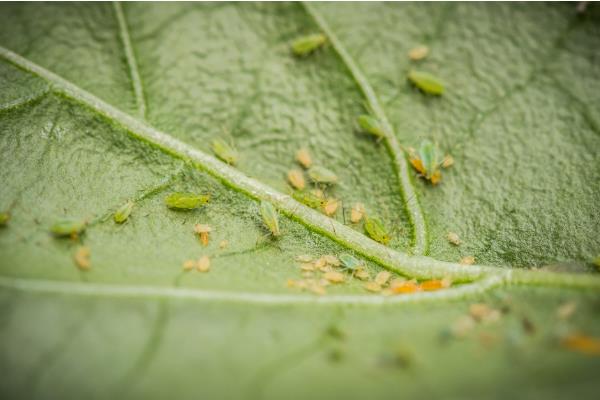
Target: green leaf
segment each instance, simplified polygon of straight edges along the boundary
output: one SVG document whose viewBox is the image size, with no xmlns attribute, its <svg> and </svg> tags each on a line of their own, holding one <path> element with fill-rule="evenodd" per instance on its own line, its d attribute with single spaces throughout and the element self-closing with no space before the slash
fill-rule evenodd
<svg viewBox="0 0 600 400">
<path fill-rule="evenodd" d="M 219 398 L 524 397 L 531 398 L 596 397 L 598 358 L 565 340 L 576 332 L 599 339 L 597 311 L 600 280 L 590 261 L 597 257 L 600 193 L 600 71 L 598 67 L 600 7 L 593 3 L 580 15 L 572 4 L 396 4 L 128 3 L 52 4 L 14 3 L 0 5 L 0 207 L 11 219 L 0 231 L 0 358 L 2 398 L 131 398 L 198 397 Z M 366 291 L 362 281 L 345 272 L 347 284 L 328 286 L 322 297 L 286 284 L 302 278 L 299 254 L 315 259 L 329 254 L 361 263 L 371 277 L 387 268 L 398 279 L 453 279 L 453 287 L 434 292 L 387 296 Z M 314 163 L 335 172 L 337 185 L 325 188 L 325 196 L 341 200 L 346 210 L 359 201 L 393 233 L 387 247 L 364 236 L 364 223 L 350 224 L 344 211 L 331 218 L 294 200 L 285 180 L 299 148 L 307 148 Z M 429 139 L 456 161 L 436 187 L 427 183 L 408 165 L 404 150 Z M 444 96 L 426 96 L 405 80 L 409 71 L 416 69 L 444 77 Z M 168 193 L 210 193 L 210 203 L 188 212 L 173 212 L 164 205 Z M 65 217 L 87 222 L 85 234 L 73 239 L 53 237 L 48 228 Z M 308 57 L 293 57 L 291 42 L 320 31 L 328 43 Z M 277 240 L 266 238 L 260 203 L 272 205 L 281 235 Z M 213 157 L 213 140 L 235 144 L 235 167 Z M 371 116 L 383 134 L 376 139 L 357 130 L 357 117 Z M 72 257 L 81 244 L 90 249 L 91 269 L 79 271 Z M 468 311 L 473 303 L 487 303 L 495 317 L 474 322 Z M 182 271 L 183 262 L 210 256 L 211 272 Z M 136 208 L 125 224 L 114 224 L 114 212 L 131 203 Z M 200 244 L 194 230 L 196 223 L 212 227 L 207 247 Z M 427 58 L 416 63 L 406 53 L 419 44 L 431 49 Z M 575 313 L 566 319 L 556 310 L 575 301 Z M 447 232 L 457 232 L 461 245 L 448 243 Z M 474 256 L 478 265 L 458 265 L 464 256 Z"/>
</svg>

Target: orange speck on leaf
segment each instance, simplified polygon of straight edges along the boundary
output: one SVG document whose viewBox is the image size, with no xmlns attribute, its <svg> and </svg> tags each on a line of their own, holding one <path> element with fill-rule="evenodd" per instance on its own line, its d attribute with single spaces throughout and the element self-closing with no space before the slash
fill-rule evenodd
<svg viewBox="0 0 600 400">
<path fill-rule="evenodd" d="M 571 334 L 563 339 L 561 342 L 562 346 L 570 350 L 578 352 L 583 354 L 596 356 L 600 356 L 600 339 L 592 337 L 582 334 Z"/>
</svg>

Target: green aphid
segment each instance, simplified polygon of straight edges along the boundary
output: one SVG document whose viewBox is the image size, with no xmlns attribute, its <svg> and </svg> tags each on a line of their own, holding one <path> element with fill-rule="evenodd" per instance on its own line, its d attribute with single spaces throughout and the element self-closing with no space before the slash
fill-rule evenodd
<svg viewBox="0 0 600 400">
<path fill-rule="evenodd" d="M 219 139 L 214 139 L 212 142 L 212 149 L 216 156 L 225 162 L 231 165 L 235 165 L 239 159 L 239 154 L 236 148 L 231 145 L 223 140 Z"/>
<path fill-rule="evenodd" d="M 59 221 L 52 225 L 50 229 L 51 233 L 57 237 L 67 237 L 75 238 L 85 231 L 87 225 L 86 221 L 68 219 L 64 219 Z"/>
<path fill-rule="evenodd" d="M 343 268 L 350 270 L 354 270 L 362 266 L 363 264 L 358 259 L 351 255 L 344 253 L 346 254 L 340 254 L 339 259 Z"/>
<path fill-rule="evenodd" d="M 324 167 L 320 166 L 313 166 L 308 170 L 308 174 L 312 181 L 316 183 L 329 184 L 333 184 L 337 182 L 338 178 L 336 174 L 330 170 Z"/>
<path fill-rule="evenodd" d="M 312 208 L 318 208 L 322 206 L 325 200 L 317 196 L 313 193 L 308 191 L 294 191 L 291 196 L 298 201 Z"/>
<path fill-rule="evenodd" d="M 374 136 L 378 138 L 385 138 L 386 134 L 385 130 L 381 122 L 377 119 L 369 115 L 364 114 L 358 117 L 357 121 L 361 129 L 365 132 Z"/>
<path fill-rule="evenodd" d="M 322 34 L 314 34 L 306 36 L 296 39 L 292 44 L 292 52 L 297 56 L 305 56 L 311 53 L 324 45 L 327 41 L 327 37 Z"/>
<path fill-rule="evenodd" d="M 409 153 L 409 160 L 411 164 L 421 175 L 423 177 L 428 180 L 434 185 L 438 183 L 441 179 L 441 172 L 440 168 L 442 165 L 443 160 L 441 157 L 440 152 L 436 144 L 435 144 L 429 140 L 422 141 L 417 154 L 411 150 Z"/>
<path fill-rule="evenodd" d="M 387 231 L 383 224 L 378 218 L 374 217 L 370 217 L 366 216 L 365 219 L 364 226 L 365 230 L 369 237 L 376 241 L 385 245 L 387 245 L 391 239 L 390 235 Z"/>
<path fill-rule="evenodd" d="M 281 234 L 278 221 L 278 214 L 273 205 L 269 202 L 264 200 L 261 202 L 260 209 L 261 215 L 264 223 L 274 237 L 279 237 Z"/>
<path fill-rule="evenodd" d="M 190 210 L 198 208 L 205 204 L 209 201 L 210 197 L 209 195 L 201 195 L 193 193 L 182 193 L 176 192 L 172 193 L 165 198 L 165 203 L 168 208 L 178 210 Z"/>
<path fill-rule="evenodd" d="M 123 205 L 114 213 L 113 218 L 115 222 L 120 224 L 125 222 L 129 217 L 132 211 L 134 206 L 134 202 L 130 200 Z"/>
<path fill-rule="evenodd" d="M 8 221 L 10 220 L 10 214 L 7 210 L 6 212 L 0 212 L 0 227 L 4 227 L 8 225 Z"/>
<path fill-rule="evenodd" d="M 421 72 L 413 70 L 409 72 L 408 77 L 409 81 L 424 92 L 428 94 L 437 95 L 443 94 L 444 90 L 444 84 L 440 79 L 433 75 L 425 72 Z"/>
</svg>

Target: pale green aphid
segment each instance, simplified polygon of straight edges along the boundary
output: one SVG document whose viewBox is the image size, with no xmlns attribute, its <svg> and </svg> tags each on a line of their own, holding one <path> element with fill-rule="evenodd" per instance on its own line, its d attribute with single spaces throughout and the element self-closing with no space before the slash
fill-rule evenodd
<svg viewBox="0 0 600 400">
<path fill-rule="evenodd" d="M 87 223 L 86 221 L 68 219 L 64 219 L 57 222 L 51 226 L 50 230 L 55 236 L 60 237 L 67 237 L 65 236 L 75 237 L 82 233 L 85 230 Z"/>
<path fill-rule="evenodd" d="M 343 267 L 350 270 L 354 270 L 359 267 L 363 265 L 358 259 L 353 256 L 349 254 L 342 254 L 338 257 Z"/>
<path fill-rule="evenodd" d="M 439 95 L 443 94 L 444 90 L 444 85 L 442 81 L 434 75 L 425 72 L 413 71 L 415 70 L 409 72 L 408 77 L 409 81 L 424 92 L 430 94 L 435 95 Z"/>
<path fill-rule="evenodd" d="M 365 219 L 364 226 L 365 230 L 369 237 L 376 241 L 385 245 L 387 245 L 391 239 L 390 235 L 387 231 L 383 224 L 378 218 L 374 217 L 370 217 L 366 216 Z"/>
<path fill-rule="evenodd" d="M 320 166 L 313 166 L 308 170 L 308 174 L 312 181 L 318 183 L 329 184 L 333 184 L 337 182 L 338 178 L 336 174 L 330 170 L 324 167 Z"/>
<path fill-rule="evenodd" d="M 223 140 L 219 139 L 214 139 L 212 142 L 212 149 L 216 156 L 227 163 L 231 165 L 235 165 L 239 158 L 239 154 L 237 150 L 231 145 Z"/>
<path fill-rule="evenodd" d="M 312 208 L 318 208 L 322 205 L 324 201 L 323 199 L 308 191 L 294 191 L 291 196 L 298 201 Z"/>
<path fill-rule="evenodd" d="M 435 185 L 441 180 L 441 173 L 440 168 L 443 160 L 440 155 L 437 145 L 429 140 L 422 141 L 417 154 L 409 154 L 409 160 L 412 166 L 426 179 Z"/>
<path fill-rule="evenodd" d="M 113 218 L 115 222 L 120 224 L 125 222 L 129 217 L 132 211 L 134 206 L 134 202 L 132 201 L 128 201 L 123 205 L 114 213 Z"/>
<path fill-rule="evenodd" d="M 9 219 L 10 221 L 10 216 L 9 212 L 0 212 L 0 227 L 4 227 L 7 226 Z"/>
<path fill-rule="evenodd" d="M 382 124 L 379 120 L 374 117 L 365 114 L 358 117 L 357 121 L 360 127 L 363 131 L 372 135 L 378 138 L 385 138 L 386 136 L 385 130 Z"/>
<path fill-rule="evenodd" d="M 209 195 L 201 195 L 193 193 L 182 193 L 176 192 L 172 193 L 165 198 L 165 203 L 167 207 L 171 209 L 182 210 L 189 210 L 198 208 L 205 204 L 209 201 L 210 197 Z"/>
<path fill-rule="evenodd" d="M 322 34 L 314 34 L 306 36 L 296 39 L 292 44 L 292 50 L 295 55 L 300 56 L 305 56 L 311 53 L 319 48 L 325 44 L 327 40 L 326 36 Z"/>
<path fill-rule="evenodd" d="M 262 200 L 260 207 L 260 210 L 263 221 L 265 225 L 269 230 L 273 236 L 278 237 L 282 234 L 281 233 L 279 227 L 278 218 L 278 214 L 273 205 L 270 202 Z"/>
</svg>

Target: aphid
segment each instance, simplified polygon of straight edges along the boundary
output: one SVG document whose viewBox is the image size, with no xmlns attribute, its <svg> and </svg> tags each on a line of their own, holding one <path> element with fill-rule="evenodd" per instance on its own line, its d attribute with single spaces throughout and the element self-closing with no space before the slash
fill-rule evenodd
<svg viewBox="0 0 600 400">
<path fill-rule="evenodd" d="M 296 169 L 293 169 L 288 172 L 287 176 L 288 180 L 292 187 L 296 189 L 302 190 L 305 188 L 306 184 L 303 174 L 300 170 Z"/>
<path fill-rule="evenodd" d="M 277 212 L 274 207 L 270 202 L 264 200 L 261 202 L 260 209 L 261 215 L 264 223 L 274 237 L 279 237 L 281 234 L 278 221 L 278 216 Z"/>
<path fill-rule="evenodd" d="M 3 212 L 0 212 L 0 227 L 4 227 L 7 226 L 8 222 L 10 219 L 10 213 L 7 211 Z"/>
<path fill-rule="evenodd" d="M 199 236 L 201 243 L 205 246 L 207 246 L 209 241 L 209 233 L 213 230 L 211 226 L 210 225 L 202 224 L 196 224 L 194 228 L 194 230 Z"/>
<path fill-rule="evenodd" d="M 89 270 L 91 266 L 90 256 L 91 254 L 89 247 L 85 246 L 79 246 L 74 255 L 74 261 L 78 268 L 82 270 Z"/>
<path fill-rule="evenodd" d="M 435 144 L 429 140 L 425 140 L 421 142 L 421 145 L 417 154 L 414 149 L 410 148 L 409 151 L 409 161 L 415 170 L 417 170 L 423 178 L 430 181 L 434 186 L 441 181 L 441 172 L 440 167 L 443 167 L 443 161 L 440 161 L 439 150 L 436 144 Z"/>
<path fill-rule="evenodd" d="M 216 156 L 223 161 L 231 165 L 235 165 L 238 161 L 239 157 L 238 151 L 231 145 L 221 139 L 214 139 L 212 142 L 212 149 Z"/>
<path fill-rule="evenodd" d="M 369 237 L 376 241 L 385 245 L 387 245 L 391 239 L 390 235 L 385 228 L 382 222 L 378 218 L 374 217 L 370 217 L 366 216 L 365 219 L 364 226 L 365 230 Z"/>
<path fill-rule="evenodd" d="M 321 47 L 326 43 L 327 39 L 324 34 L 318 33 L 320 34 L 313 34 L 302 37 L 295 40 L 291 45 L 292 51 L 295 55 L 300 57 L 305 56 L 311 53 Z"/>
<path fill-rule="evenodd" d="M 327 264 L 332 266 L 336 267 L 340 266 L 340 261 L 336 256 L 332 255 L 325 255 L 321 258 L 324 259 Z"/>
<path fill-rule="evenodd" d="M 57 222 L 51 226 L 50 231 L 57 237 L 66 237 L 68 236 L 74 239 L 84 232 L 87 224 L 87 222 L 78 220 L 65 219 Z"/>
<path fill-rule="evenodd" d="M 408 54 L 409 58 L 414 61 L 418 61 L 424 59 L 429 53 L 429 48 L 425 46 L 419 46 L 410 50 Z"/>
<path fill-rule="evenodd" d="M 451 285 L 451 281 L 448 279 L 441 279 L 443 280 L 436 279 L 432 279 L 434 280 L 429 280 L 425 281 L 420 284 L 420 288 L 425 291 L 433 291 L 442 289 L 447 288 Z"/>
<path fill-rule="evenodd" d="M 380 284 L 376 282 L 369 282 L 364 285 L 365 289 L 372 292 L 380 292 L 382 288 Z"/>
<path fill-rule="evenodd" d="M 447 236 L 447 240 L 452 244 L 457 246 L 461 244 L 461 241 L 458 235 L 454 232 L 448 232 Z"/>
<path fill-rule="evenodd" d="M 414 293 L 420 291 L 420 286 L 413 280 L 409 280 L 411 281 L 405 281 L 391 289 L 393 293 L 398 294 L 405 294 Z"/>
<path fill-rule="evenodd" d="M 370 274 L 364 268 L 360 267 L 359 267 L 355 269 L 353 273 L 353 276 L 361 280 L 366 281 L 370 279 Z"/>
<path fill-rule="evenodd" d="M 564 338 L 561 342 L 562 346 L 570 350 L 579 352 L 584 354 L 597 356 L 600 355 L 600 339 L 592 337 L 582 334 L 575 333 L 568 336 Z"/>
<path fill-rule="evenodd" d="M 190 210 L 198 208 L 205 204 L 209 201 L 210 197 L 209 195 L 201 195 L 193 193 L 184 193 L 176 192 L 172 193 L 165 198 L 165 203 L 168 208 L 178 210 Z"/>
<path fill-rule="evenodd" d="M 475 257 L 471 256 L 466 256 L 460 259 L 459 264 L 464 265 L 471 265 L 475 263 Z"/>
<path fill-rule="evenodd" d="M 302 148 L 297 151 L 296 155 L 296 159 L 299 164 L 305 169 L 311 168 L 312 164 L 312 159 L 309 152 L 306 148 Z"/>
<path fill-rule="evenodd" d="M 392 291 L 397 287 L 402 286 L 406 281 L 406 279 L 404 278 L 394 278 L 389 284 L 390 288 Z"/>
<path fill-rule="evenodd" d="M 134 202 L 133 201 L 129 201 L 117 209 L 113 216 L 114 221 L 119 224 L 123 223 L 127 220 L 130 215 L 132 211 L 134 206 Z"/>
<path fill-rule="evenodd" d="M 296 191 L 292 193 L 292 197 L 298 201 L 312 208 L 319 208 L 323 204 L 324 200 L 316 195 L 311 191 L 307 192 L 303 191 Z"/>
<path fill-rule="evenodd" d="M 355 270 L 363 265 L 358 259 L 353 256 L 349 254 L 341 254 L 339 257 L 342 267 L 351 271 Z"/>
<path fill-rule="evenodd" d="M 311 272 L 315 270 L 315 265 L 311 263 L 302 263 L 301 266 L 301 270 L 304 271 L 311 271 Z"/>
<path fill-rule="evenodd" d="M 326 293 L 326 289 L 321 285 L 315 283 L 313 284 L 308 285 L 308 290 L 309 290 L 313 293 L 319 295 L 325 295 Z"/>
<path fill-rule="evenodd" d="M 196 261 L 194 260 L 185 260 L 183 264 L 183 268 L 185 271 L 189 271 L 193 269 L 196 265 Z"/>
<path fill-rule="evenodd" d="M 371 135 L 379 139 L 386 137 L 386 133 L 385 129 L 383 125 L 379 120 L 372 116 L 366 114 L 362 114 L 357 118 L 357 122 L 362 131 Z"/>
<path fill-rule="evenodd" d="M 355 203 L 352 208 L 351 210 L 351 214 L 350 219 L 352 223 L 358 223 L 362 219 L 365 214 L 365 208 L 364 204 L 360 203 Z"/>
<path fill-rule="evenodd" d="M 206 255 L 201 257 L 198 261 L 196 265 L 196 269 L 200 272 L 208 272 L 210 269 L 210 258 Z"/>
<path fill-rule="evenodd" d="M 321 257 L 314 262 L 315 267 L 321 270 L 323 270 L 327 265 L 327 260 L 323 257 Z"/>
<path fill-rule="evenodd" d="M 335 214 L 337 210 L 340 203 L 340 201 L 336 199 L 330 198 L 324 201 L 322 205 L 323 212 L 328 216 L 331 216 Z"/>
<path fill-rule="evenodd" d="M 564 320 L 568 319 L 573 315 L 576 310 L 577 306 L 577 302 L 571 301 L 566 303 L 565 303 L 558 307 L 556 311 L 556 316 L 560 319 Z"/>
<path fill-rule="evenodd" d="M 308 263 L 312 262 L 313 258 L 312 256 L 308 255 L 299 255 L 295 257 L 295 260 L 301 263 Z"/>
<path fill-rule="evenodd" d="M 443 94 L 444 90 L 444 84 L 440 79 L 433 75 L 429 73 L 411 70 L 408 75 L 408 78 L 411 83 L 424 92 L 428 94 L 435 95 L 439 95 Z"/>
<path fill-rule="evenodd" d="M 222 240 L 219 244 L 219 248 L 221 249 L 225 249 L 228 245 L 229 244 L 228 240 Z"/>
<path fill-rule="evenodd" d="M 391 276 L 391 273 L 387 271 L 380 271 L 376 276 L 374 281 L 381 286 L 383 286 L 387 283 Z"/>
<path fill-rule="evenodd" d="M 308 170 L 308 174 L 312 181 L 316 183 L 329 184 L 334 184 L 337 182 L 338 178 L 336 174 L 330 170 L 324 167 L 320 166 L 314 166 Z"/>
<path fill-rule="evenodd" d="M 326 272 L 323 276 L 326 280 L 332 283 L 342 283 L 345 281 L 345 277 L 342 273 L 335 271 L 329 271 L 331 272 Z"/>
</svg>

